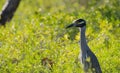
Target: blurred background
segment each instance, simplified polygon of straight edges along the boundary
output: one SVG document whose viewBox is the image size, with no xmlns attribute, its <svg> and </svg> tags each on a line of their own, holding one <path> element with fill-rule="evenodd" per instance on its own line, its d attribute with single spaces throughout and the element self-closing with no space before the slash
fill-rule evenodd
<svg viewBox="0 0 120 73">
<path fill-rule="evenodd" d="M 7 23 L 5 27 L 0 26 L 0 73 L 54 73 L 83 73 L 82 67 L 78 60 L 77 60 L 79 53 L 79 46 L 78 41 L 80 40 L 79 35 L 80 35 L 77 29 L 73 28 L 69 29 L 69 30 L 64 28 L 75 20 L 81 18 L 85 19 L 87 22 L 87 26 L 86 35 L 88 44 L 92 51 L 94 52 L 98 59 L 100 63 L 103 73 L 120 73 L 120 52 L 119 54 L 120 48 L 120 0 L 21 0 L 21 2 L 11 22 Z M 5 0 L 1 0 L 0 3 L 0 10 L 2 10 L 2 8 L 5 2 Z"/>
</svg>

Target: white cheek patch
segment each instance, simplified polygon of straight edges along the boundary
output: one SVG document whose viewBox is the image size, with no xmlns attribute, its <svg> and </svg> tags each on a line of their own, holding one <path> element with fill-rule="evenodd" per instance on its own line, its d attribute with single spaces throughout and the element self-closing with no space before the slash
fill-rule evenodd
<svg viewBox="0 0 120 73">
<path fill-rule="evenodd" d="M 72 22 L 75 23 L 77 21 L 75 20 Z"/>
<path fill-rule="evenodd" d="M 79 24 L 82 24 L 86 22 L 83 21 L 81 22 L 77 23 Z"/>
</svg>

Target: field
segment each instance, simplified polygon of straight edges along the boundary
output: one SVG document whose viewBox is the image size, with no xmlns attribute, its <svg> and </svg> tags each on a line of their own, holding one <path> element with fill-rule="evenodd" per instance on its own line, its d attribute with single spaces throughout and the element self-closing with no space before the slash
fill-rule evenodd
<svg viewBox="0 0 120 73">
<path fill-rule="evenodd" d="M 80 52 L 79 40 L 80 40 L 79 36 L 80 36 L 78 29 L 76 28 L 65 29 L 66 26 L 70 24 L 74 20 L 81 18 L 85 19 L 87 23 L 86 36 L 88 44 L 92 51 L 94 52 L 98 59 L 103 72 L 104 73 L 120 73 L 120 0 L 94 0 L 86 2 L 81 1 L 77 0 L 26 0 L 22 0 L 19 7 L 12 20 L 12 21 L 6 24 L 6 27 L 0 26 L 0 73 L 83 73 L 82 67 L 78 60 L 78 56 Z M 5 1 L 6 0 L 1 0 L 0 3 L 0 10 L 2 10 L 2 6 L 4 5 Z"/>
</svg>

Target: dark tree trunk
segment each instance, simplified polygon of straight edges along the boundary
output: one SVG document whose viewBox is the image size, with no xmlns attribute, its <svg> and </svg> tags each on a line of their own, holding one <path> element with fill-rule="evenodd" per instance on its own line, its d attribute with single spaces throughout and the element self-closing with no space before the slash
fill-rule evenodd
<svg viewBox="0 0 120 73">
<path fill-rule="evenodd" d="M 18 7 L 21 0 L 7 0 L 4 6 L 3 7 L 2 11 L 0 15 L 0 25 L 5 25 L 7 21 L 8 23 L 12 18 L 15 12 Z"/>
</svg>

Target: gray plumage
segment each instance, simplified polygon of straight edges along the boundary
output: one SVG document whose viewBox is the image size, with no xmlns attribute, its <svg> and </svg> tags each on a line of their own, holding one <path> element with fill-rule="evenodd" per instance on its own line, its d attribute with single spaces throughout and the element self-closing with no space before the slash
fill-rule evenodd
<svg viewBox="0 0 120 73">
<path fill-rule="evenodd" d="M 80 59 L 81 63 L 82 65 L 83 63 L 83 68 L 85 73 L 91 73 L 89 72 L 96 73 L 102 73 L 99 63 L 96 56 L 94 54 L 90 49 L 87 44 L 85 36 L 86 24 L 85 20 L 81 19 L 79 19 L 75 21 L 70 25 L 66 27 L 68 28 L 74 26 L 75 27 L 79 27 L 80 33 L 81 42 L 80 43 L 81 52 L 78 58 Z"/>
<path fill-rule="evenodd" d="M 5 25 L 7 21 L 8 23 L 12 18 L 15 12 L 19 5 L 21 0 L 7 0 L 4 6 L 3 7 L 3 8 L 0 14 L 0 25 Z"/>
</svg>

